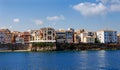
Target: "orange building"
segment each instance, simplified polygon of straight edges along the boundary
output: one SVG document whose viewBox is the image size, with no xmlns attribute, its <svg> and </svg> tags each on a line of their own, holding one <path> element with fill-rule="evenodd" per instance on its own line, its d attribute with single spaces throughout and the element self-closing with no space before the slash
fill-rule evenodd
<svg viewBox="0 0 120 70">
<path fill-rule="evenodd" d="M 24 39 L 24 43 L 29 43 L 30 41 L 30 36 L 31 36 L 29 32 L 23 32 L 19 35 Z"/>
</svg>

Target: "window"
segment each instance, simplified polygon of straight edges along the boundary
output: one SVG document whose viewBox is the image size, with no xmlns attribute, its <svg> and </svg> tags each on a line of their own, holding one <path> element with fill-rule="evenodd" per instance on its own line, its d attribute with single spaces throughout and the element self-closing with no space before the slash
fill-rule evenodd
<svg viewBox="0 0 120 70">
<path fill-rule="evenodd" d="M 48 40 L 51 40 L 53 38 L 50 36 L 48 36 Z"/>
<path fill-rule="evenodd" d="M 45 36 L 46 38 L 46 33 L 44 34 Z"/>
<path fill-rule="evenodd" d="M 55 36 L 54 32 L 53 34 L 53 38 Z"/>
<path fill-rule="evenodd" d="M 48 34 L 51 35 L 52 33 L 52 31 L 48 31 Z"/>
</svg>

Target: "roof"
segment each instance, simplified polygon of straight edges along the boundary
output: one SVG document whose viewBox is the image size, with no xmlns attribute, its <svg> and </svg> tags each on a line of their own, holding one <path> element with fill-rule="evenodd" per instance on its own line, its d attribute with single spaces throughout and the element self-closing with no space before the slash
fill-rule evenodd
<svg viewBox="0 0 120 70">
<path fill-rule="evenodd" d="M 117 30 L 110 30 L 106 29 L 105 31 L 103 28 L 103 30 L 96 31 L 99 32 L 104 31 L 104 32 L 107 31 L 113 32 Z"/>
<path fill-rule="evenodd" d="M 10 33 L 12 32 L 8 29 L 0 29 L 1 32 Z"/>
<path fill-rule="evenodd" d="M 30 35 L 30 33 L 28 32 L 23 32 L 22 35 Z"/>
<path fill-rule="evenodd" d="M 54 28 L 46 27 L 48 28 L 44 27 L 46 28 L 42 28 L 39 30 L 56 30 Z"/>
</svg>

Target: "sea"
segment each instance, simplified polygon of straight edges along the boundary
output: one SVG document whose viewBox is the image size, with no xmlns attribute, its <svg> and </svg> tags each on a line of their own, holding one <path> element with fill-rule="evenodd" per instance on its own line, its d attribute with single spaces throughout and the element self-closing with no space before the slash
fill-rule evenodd
<svg viewBox="0 0 120 70">
<path fill-rule="evenodd" d="M 43 52 L 0 52 L 0 70 L 120 70 L 120 50 L 101 50 L 99 51 L 59 51 Z"/>
</svg>

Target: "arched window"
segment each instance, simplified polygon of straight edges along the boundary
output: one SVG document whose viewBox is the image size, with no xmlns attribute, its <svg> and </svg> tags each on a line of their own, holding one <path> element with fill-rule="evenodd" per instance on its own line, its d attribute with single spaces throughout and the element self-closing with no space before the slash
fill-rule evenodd
<svg viewBox="0 0 120 70">
<path fill-rule="evenodd" d="M 50 36 L 48 36 L 48 40 L 51 40 L 53 38 Z"/>
<path fill-rule="evenodd" d="M 52 33 L 52 31 L 48 31 L 48 35 L 51 35 Z"/>
</svg>

